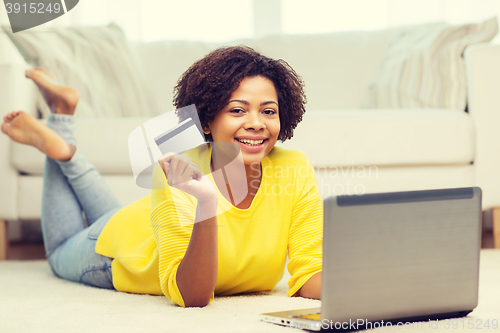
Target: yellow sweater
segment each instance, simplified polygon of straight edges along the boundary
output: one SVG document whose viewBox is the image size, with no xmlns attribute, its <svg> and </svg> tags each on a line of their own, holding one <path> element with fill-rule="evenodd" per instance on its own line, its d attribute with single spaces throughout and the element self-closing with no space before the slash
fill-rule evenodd
<svg viewBox="0 0 500 333">
<path fill-rule="evenodd" d="M 289 257 L 288 269 L 291 275 L 288 295 L 293 296 L 311 276 L 322 270 L 322 234 L 323 206 L 318 192 L 314 171 L 307 158 L 301 152 L 275 147 L 261 162 L 263 172 L 261 183 L 249 209 L 239 209 L 231 205 L 219 192 L 218 237 L 218 276 L 214 292 L 217 295 L 229 295 L 238 293 L 273 290 L 283 276 L 287 252 Z M 96 252 L 114 259 L 112 263 L 113 286 L 120 291 L 167 296 L 174 303 L 184 307 L 184 301 L 176 283 L 176 274 L 189 242 L 196 210 L 196 198 L 167 185 L 162 169 L 157 166 L 153 175 L 153 188 L 150 195 L 123 208 L 112 217 L 103 230 L 97 241 Z M 193 160 L 204 161 L 199 168 L 212 179 L 209 168 L 210 150 L 204 145 L 194 150 Z"/>
</svg>

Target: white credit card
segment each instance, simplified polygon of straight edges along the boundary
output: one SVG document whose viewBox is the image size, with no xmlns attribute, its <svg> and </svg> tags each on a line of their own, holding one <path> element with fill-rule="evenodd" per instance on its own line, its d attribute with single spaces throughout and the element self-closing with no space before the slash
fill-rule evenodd
<svg viewBox="0 0 500 333">
<path fill-rule="evenodd" d="M 171 152 L 178 154 L 180 154 L 197 146 L 204 142 L 204 137 L 194 122 L 192 118 L 188 118 L 169 130 L 154 138 L 155 142 L 162 154 L 165 154 Z"/>
</svg>

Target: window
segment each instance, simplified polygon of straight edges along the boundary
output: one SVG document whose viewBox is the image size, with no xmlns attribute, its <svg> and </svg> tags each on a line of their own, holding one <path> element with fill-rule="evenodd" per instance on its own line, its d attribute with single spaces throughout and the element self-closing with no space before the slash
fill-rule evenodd
<svg viewBox="0 0 500 333">
<path fill-rule="evenodd" d="M 319 33 L 352 30 L 378 30 L 403 25 L 419 24 L 434 21 L 444 21 L 453 24 L 481 21 L 500 14 L 500 0 L 336 0 L 211 0 L 81 0 L 74 9 L 56 20 L 46 23 L 47 26 L 88 25 L 104 25 L 113 21 L 120 25 L 130 40 L 148 42 L 169 39 L 183 39 L 219 42 L 239 38 L 249 38 L 281 33 Z M 4 9 L 0 14 L 0 24 L 9 24 L 7 16 Z"/>
</svg>

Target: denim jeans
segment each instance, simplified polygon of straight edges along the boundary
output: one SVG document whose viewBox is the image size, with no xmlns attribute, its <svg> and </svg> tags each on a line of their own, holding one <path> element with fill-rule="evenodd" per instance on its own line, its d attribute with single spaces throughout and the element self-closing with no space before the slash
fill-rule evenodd
<svg viewBox="0 0 500 333">
<path fill-rule="evenodd" d="M 46 158 L 43 183 L 42 213 L 41 220 L 44 245 L 49 265 L 56 276 L 65 279 L 101 288 L 114 289 L 112 281 L 111 264 L 114 259 L 94 253 L 97 239 L 102 230 L 111 217 L 122 207 L 98 171 L 88 162 L 77 148 L 74 155 L 71 160 L 64 162 Z M 61 114 L 51 114 L 48 119 L 47 125 L 58 133 L 65 140 L 76 147 L 74 135 L 75 120 L 73 116 Z M 87 220 L 88 228 L 84 225 Z"/>
</svg>

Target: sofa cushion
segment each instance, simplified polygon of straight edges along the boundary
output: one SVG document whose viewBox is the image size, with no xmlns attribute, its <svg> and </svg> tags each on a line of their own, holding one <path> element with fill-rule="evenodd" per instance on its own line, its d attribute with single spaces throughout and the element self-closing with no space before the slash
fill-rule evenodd
<svg viewBox="0 0 500 333">
<path fill-rule="evenodd" d="M 207 54 L 218 47 L 225 46 L 246 45 L 255 49 L 256 45 L 254 39 L 238 39 L 223 43 L 214 43 L 197 41 L 181 40 L 168 40 L 148 43 L 132 42 L 131 47 L 139 60 L 140 66 L 147 80 L 157 107 L 158 108 L 157 115 L 170 111 L 174 108 L 173 103 L 173 90 L 180 76 L 196 61 L 201 59 Z"/>
<path fill-rule="evenodd" d="M 367 95 L 370 84 L 380 64 L 395 33 L 395 30 L 389 29 L 378 31 L 358 31 L 317 34 L 280 35 L 265 37 L 257 40 L 257 50 L 266 56 L 277 59 L 282 59 L 289 63 L 304 80 L 307 97 L 307 110 L 328 109 L 353 109 L 362 108 Z"/>
<path fill-rule="evenodd" d="M 43 177 L 40 175 L 32 175 L 30 176 L 20 176 L 19 178 L 18 191 L 16 200 L 18 204 L 17 207 L 18 213 L 17 218 L 24 220 L 33 220 L 40 219 L 42 203 Z M 121 205 L 126 205 L 138 200 L 147 195 L 150 194 L 150 190 L 141 188 L 136 185 L 132 175 L 104 175 L 103 178 L 115 195 Z"/>
<path fill-rule="evenodd" d="M 166 112 L 172 110 L 173 89 L 181 74 L 185 71 L 197 60 L 202 58 L 211 51 L 222 46 L 246 45 L 271 58 L 282 59 L 289 63 L 305 81 L 309 109 L 361 108 L 367 96 L 369 85 L 379 66 L 391 41 L 395 35 L 395 29 L 367 32 L 361 31 L 320 34 L 277 35 L 255 39 L 241 39 L 220 43 L 211 43 L 196 41 L 183 41 L 171 40 L 147 43 L 132 43 L 133 50 L 136 52 L 161 112 Z"/>
<path fill-rule="evenodd" d="M 333 195 L 358 194 L 384 192 L 432 189 L 474 186 L 474 165 L 446 165 L 444 166 L 428 166 L 410 167 L 406 166 L 396 167 L 384 167 L 368 169 L 361 174 L 358 166 L 354 172 L 351 166 L 341 169 L 321 168 L 316 170 L 319 192 L 323 199 Z M 33 219 L 39 219 L 41 215 L 43 180 L 42 175 L 32 175 L 30 176 L 20 176 L 16 199 L 17 205 L 17 218 L 26 220 Z M 133 175 L 104 175 L 103 178 L 113 191 L 120 203 L 124 205 L 129 204 L 149 194 L 150 190 L 141 188 L 135 184 Z"/>
<path fill-rule="evenodd" d="M 468 164 L 474 160 L 474 129 L 471 116 L 467 113 L 454 110 L 437 109 L 397 110 L 340 110 L 308 111 L 299 125 L 292 140 L 277 145 L 302 151 L 308 156 L 314 166 L 369 165 L 425 165 Z M 103 174 L 132 174 L 128 145 L 128 137 L 133 130 L 150 118 L 123 118 L 125 119 L 78 120 L 75 133 L 78 147 L 92 164 Z M 12 164 L 18 171 L 30 174 L 43 174 L 44 156 L 33 147 L 12 143 Z"/>
<path fill-rule="evenodd" d="M 122 175 L 132 175 L 131 162 L 130 164 L 128 145 L 128 136 L 134 130 L 150 118 L 120 118 L 118 119 L 79 119 L 76 126 L 75 133 L 77 148 L 81 150 L 91 164 L 92 163 L 101 174 Z M 29 174 L 43 174 L 45 156 L 35 148 L 33 147 L 12 142 L 11 147 L 11 162 L 14 168 L 21 172 Z"/>
<path fill-rule="evenodd" d="M 358 110 L 340 110 L 308 111 L 295 131 L 294 137 L 288 142 L 278 145 L 302 151 L 308 156 L 314 166 L 383 165 L 427 165 L 468 164 L 474 161 L 475 143 L 475 136 L 472 118 L 469 114 L 462 111 L 443 109 L 389 109 L 375 110 L 362 109 Z"/>
</svg>

